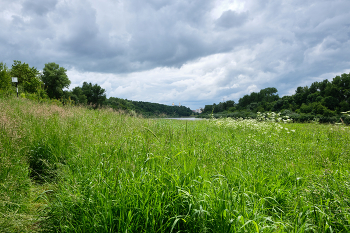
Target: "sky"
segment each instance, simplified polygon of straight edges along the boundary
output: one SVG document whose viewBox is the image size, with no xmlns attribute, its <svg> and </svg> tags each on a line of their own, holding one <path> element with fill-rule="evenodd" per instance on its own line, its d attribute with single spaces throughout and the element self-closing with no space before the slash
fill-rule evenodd
<svg viewBox="0 0 350 233">
<path fill-rule="evenodd" d="M 195 109 L 211 104 L 229 100 L 237 101 L 245 95 L 269 87 L 276 87 L 280 97 L 294 94 L 298 86 L 308 86 L 315 81 L 332 80 L 335 76 L 350 72 L 350 0 L 344 0 L 98 0 L 0 0 L 0 61 L 11 67 L 13 60 L 18 60 L 42 71 L 46 63 L 54 62 L 67 69 L 67 74 L 71 82 L 70 89 L 82 85 L 84 81 L 98 84 L 106 90 L 107 97 L 116 97 L 130 100 L 152 102 L 170 105 L 174 102 Z"/>
</svg>

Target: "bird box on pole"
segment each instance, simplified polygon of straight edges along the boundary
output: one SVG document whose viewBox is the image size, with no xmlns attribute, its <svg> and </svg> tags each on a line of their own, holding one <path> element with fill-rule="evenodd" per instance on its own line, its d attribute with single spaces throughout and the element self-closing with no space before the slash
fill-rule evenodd
<svg viewBox="0 0 350 233">
<path fill-rule="evenodd" d="M 16 84 L 17 98 L 18 96 L 18 78 L 16 77 L 12 77 L 12 82 L 15 82 Z"/>
</svg>

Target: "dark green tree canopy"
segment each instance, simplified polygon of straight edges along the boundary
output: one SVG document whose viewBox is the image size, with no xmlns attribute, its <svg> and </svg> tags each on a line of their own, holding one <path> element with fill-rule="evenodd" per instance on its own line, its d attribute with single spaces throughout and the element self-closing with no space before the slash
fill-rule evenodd
<svg viewBox="0 0 350 233">
<path fill-rule="evenodd" d="M 235 106 L 236 105 L 234 101 L 232 100 L 228 100 L 225 102 L 221 102 L 218 104 L 209 105 L 205 105 L 205 107 L 202 112 L 205 113 L 216 113 L 224 111 L 231 111 Z"/>
<path fill-rule="evenodd" d="M 90 104 L 94 105 L 97 107 L 98 105 L 102 105 L 105 103 L 106 99 L 105 89 L 104 89 L 100 86 L 97 84 L 92 85 L 91 81 L 90 83 L 84 82 L 82 88 L 81 87 L 82 93 L 86 96 L 87 100 L 87 103 Z"/>
<path fill-rule="evenodd" d="M 140 101 L 133 101 L 114 97 L 110 97 L 105 103 L 114 109 L 118 110 L 120 109 L 128 111 L 134 111 L 145 116 L 149 116 L 162 115 L 164 114 L 168 116 L 178 117 L 183 116 L 189 116 L 193 113 L 190 108 L 183 106 L 171 106 L 157 103 L 153 103 Z"/>
<path fill-rule="evenodd" d="M 87 102 L 87 97 L 85 96 L 81 87 L 75 87 L 74 89 L 73 87 L 72 93 L 74 97 L 73 97 L 75 102 L 78 104 L 86 104 Z"/>
<path fill-rule="evenodd" d="M 267 87 L 269 88 L 261 89 L 259 93 L 253 92 L 249 95 L 245 95 L 241 98 L 239 100 L 238 107 L 243 108 L 247 107 L 247 106 L 251 105 L 250 108 L 253 104 L 254 106 L 259 102 L 272 102 L 278 100 L 279 98 L 278 94 L 275 94 L 279 91 L 274 87 Z"/>
<path fill-rule="evenodd" d="M 55 63 L 46 63 L 44 69 L 43 68 L 43 73 L 41 77 L 43 82 L 44 82 L 47 93 L 50 98 L 54 98 L 57 99 L 61 98 L 64 94 L 63 88 L 68 88 L 71 82 L 68 78 L 67 73 L 66 75 L 67 70 L 64 68 Z"/>
</svg>

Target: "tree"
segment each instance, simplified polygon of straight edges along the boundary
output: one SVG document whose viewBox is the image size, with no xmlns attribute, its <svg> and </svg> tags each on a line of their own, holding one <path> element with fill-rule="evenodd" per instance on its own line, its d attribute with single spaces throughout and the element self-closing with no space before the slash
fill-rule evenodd
<svg viewBox="0 0 350 233">
<path fill-rule="evenodd" d="M 270 87 L 260 90 L 259 94 L 260 96 L 259 102 L 261 101 L 272 102 L 278 100 L 279 98 L 278 94 L 275 94 L 279 91 L 274 87 Z"/>
<path fill-rule="evenodd" d="M 14 60 L 14 64 L 12 65 L 11 72 L 12 77 L 17 77 L 18 79 L 18 85 L 22 86 L 24 91 L 30 93 L 35 93 L 41 90 L 42 81 L 38 78 L 39 72 L 35 67 L 29 67 L 29 65 L 20 61 Z"/>
<path fill-rule="evenodd" d="M 7 67 L 5 63 L 4 65 L 1 61 L 0 63 L 0 89 L 7 90 L 11 88 L 11 76 L 10 72 Z"/>
<path fill-rule="evenodd" d="M 329 109 L 331 110 L 335 110 L 335 108 L 339 103 L 339 101 L 337 100 L 338 99 L 332 96 L 328 96 L 324 98 L 322 102 L 322 106 L 323 105 Z"/>
<path fill-rule="evenodd" d="M 301 107 L 302 103 L 306 103 L 307 101 L 307 97 L 309 94 L 309 90 L 308 86 L 303 87 L 299 86 L 295 92 L 296 92 L 293 96 L 293 98 L 295 102 L 299 107 L 300 105 Z"/>
<path fill-rule="evenodd" d="M 318 89 L 320 90 L 320 94 L 323 98 L 325 95 L 325 90 L 328 85 L 330 85 L 330 82 L 326 79 L 324 80 L 323 81 L 318 83 Z"/>
<path fill-rule="evenodd" d="M 230 108 L 235 106 L 235 102 L 232 100 L 227 100 L 225 103 L 225 109 L 228 110 Z"/>
<path fill-rule="evenodd" d="M 90 104 L 95 105 L 96 108 L 98 105 L 102 105 L 105 103 L 106 99 L 105 89 L 104 89 L 97 84 L 92 85 L 90 81 L 90 83 L 84 82 L 82 88 L 82 92 L 86 97 L 87 99 L 87 103 Z"/>
<path fill-rule="evenodd" d="M 78 104 L 86 104 L 87 102 L 87 97 L 85 96 L 81 87 L 76 87 L 72 89 L 73 100 Z"/>
<path fill-rule="evenodd" d="M 44 82 L 47 93 L 50 98 L 59 99 L 64 95 L 64 91 L 63 90 L 64 88 L 68 88 L 71 82 L 68 78 L 67 73 L 66 75 L 67 70 L 65 68 L 61 67 L 60 68 L 58 64 L 51 62 L 53 63 L 49 63 L 45 64 L 45 66 L 43 70 L 43 74 L 41 77 L 42 81 Z"/>
<path fill-rule="evenodd" d="M 240 108 L 244 108 L 251 103 L 250 95 L 244 95 L 243 97 L 239 99 L 238 105 Z"/>
<path fill-rule="evenodd" d="M 349 102 L 350 86 L 350 73 L 348 74 L 344 73 L 340 76 L 336 76 L 333 80 L 332 83 L 336 88 L 338 93 L 337 93 L 339 98 L 339 102 L 344 101 L 344 100 Z M 333 95 L 331 95 L 334 97 L 337 97 Z"/>
<path fill-rule="evenodd" d="M 247 107 L 251 110 L 253 110 L 254 106 L 257 106 L 257 104 L 263 108 L 263 104 L 264 106 L 266 101 L 266 103 L 271 103 L 275 101 L 279 100 L 279 98 L 278 94 L 275 94 L 279 91 L 274 87 L 267 87 L 269 88 L 262 89 L 259 93 L 253 92 L 248 95 L 244 95 L 243 97 L 239 99 L 238 106 L 237 104 L 238 109 L 243 109 Z"/>
</svg>

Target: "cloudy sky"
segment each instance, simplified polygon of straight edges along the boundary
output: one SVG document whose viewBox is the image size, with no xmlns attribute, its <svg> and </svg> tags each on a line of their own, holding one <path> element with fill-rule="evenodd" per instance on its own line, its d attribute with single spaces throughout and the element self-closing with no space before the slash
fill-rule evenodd
<svg viewBox="0 0 350 233">
<path fill-rule="evenodd" d="M 67 73 L 72 83 L 70 87 L 81 86 L 84 81 L 96 83 L 105 89 L 108 97 L 126 98 L 132 100 L 154 102 L 166 104 L 179 103 L 194 109 L 229 99 L 237 101 L 244 95 L 268 87 L 276 87 L 280 96 L 293 94 L 298 86 L 310 85 L 313 81 L 331 80 L 337 75 L 350 72 L 350 0 L 344 0 L 0 0 L 0 60 L 10 67 L 14 60 L 19 60 L 42 70 L 45 63 L 54 62 L 67 69 Z"/>
</svg>

